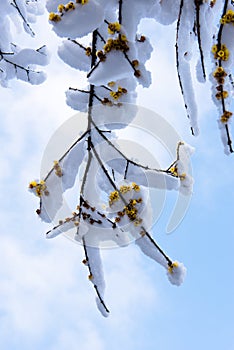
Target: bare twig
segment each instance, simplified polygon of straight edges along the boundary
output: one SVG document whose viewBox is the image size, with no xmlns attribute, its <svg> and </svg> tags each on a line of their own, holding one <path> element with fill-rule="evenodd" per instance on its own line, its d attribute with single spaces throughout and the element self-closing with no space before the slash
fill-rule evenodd
<svg viewBox="0 0 234 350">
<path fill-rule="evenodd" d="M 205 71 L 204 56 L 201 41 L 200 23 L 200 8 L 201 4 L 199 0 L 193 0 L 195 1 L 196 15 L 196 23 L 197 33 L 198 43 L 200 55 L 202 69 L 203 75 L 204 80 L 206 80 L 206 73 Z"/>
</svg>

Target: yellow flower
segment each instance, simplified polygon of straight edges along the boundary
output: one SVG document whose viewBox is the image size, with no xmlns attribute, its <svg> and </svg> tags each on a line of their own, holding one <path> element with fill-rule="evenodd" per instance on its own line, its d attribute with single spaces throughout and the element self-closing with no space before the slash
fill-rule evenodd
<svg viewBox="0 0 234 350">
<path fill-rule="evenodd" d="M 119 22 L 115 22 L 113 23 L 109 23 L 108 26 L 108 33 L 112 35 L 116 33 L 116 32 L 119 33 L 121 29 L 121 24 Z"/>
<path fill-rule="evenodd" d="M 227 61 L 229 57 L 229 51 L 224 43 L 223 45 L 222 43 L 221 47 L 218 45 L 213 45 L 212 50 L 213 55 L 214 53 L 214 58 L 217 59 L 225 61 Z"/>
<path fill-rule="evenodd" d="M 84 50 L 87 52 L 85 52 L 87 56 L 90 56 L 92 52 L 91 47 L 88 47 Z"/>
<path fill-rule="evenodd" d="M 177 168 L 178 167 L 174 166 L 169 169 L 169 170 L 171 173 L 172 174 L 177 177 L 178 177 L 178 173 Z"/>
<path fill-rule="evenodd" d="M 126 193 L 130 191 L 131 189 L 131 187 L 129 186 L 124 185 L 120 187 L 120 192 L 122 193 Z"/>
<path fill-rule="evenodd" d="M 65 6 L 63 4 L 59 4 L 57 10 L 58 8 L 58 12 L 62 13 L 65 9 Z"/>
<path fill-rule="evenodd" d="M 49 20 L 54 22 L 58 22 L 62 20 L 61 19 L 60 15 L 56 14 L 52 12 L 49 14 Z"/>
<path fill-rule="evenodd" d="M 213 76 L 216 78 L 226 77 L 227 75 L 227 74 L 223 68 L 224 67 L 217 67 L 215 71 L 213 72 Z"/>
<path fill-rule="evenodd" d="M 29 188 L 33 188 L 37 186 L 37 182 L 35 181 L 31 181 L 29 184 Z"/>
<path fill-rule="evenodd" d="M 140 190 L 140 186 L 138 185 L 134 182 L 132 184 L 132 189 L 136 191 L 137 192 L 141 191 Z"/>
<path fill-rule="evenodd" d="M 232 115 L 234 113 L 227 111 L 225 111 L 221 117 L 220 120 L 222 123 L 227 123 Z"/>
<path fill-rule="evenodd" d="M 135 67 L 137 67 L 139 65 L 139 61 L 137 60 L 133 60 L 132 62 L 132 66 Z"/>
<path fill-rule="evenodd" d="M 62 177 L 63 173 L 62 174 L 62 170 L 60 166 L 58 161 L 54 161 L 54 167 L 55 173 L 58 177 Z"/>
<path fill-rule="evenodd" d="M 116 82 L 112 81 L 107 84 L 109 87 L 112 87 L 116 84 L 114 83 Z"/>
<path fill-rule="evenodd" d="M 109 204 L 112 205 L 113 203 L 114 202 L 119 200 L 120 196 L 119 197 L 119 193 L 116 189 L 116 191 L 111 192 L 109 196 Z"/>
<path fill-rule="evenodd" d="M 223 50 L 219 50 L 217 53 L 218 56 L 222 58 L 223 56 L 224 58 L 225 52 Z"/>
<path fill-rule="evenodd" d="M 223 98 L 224 99 L 228 97 L 228 91 L 223 91 L 219 92 L 214 96 L 219 100 Z"/>
<path fill-rule="evenodd" d="M 217 51 L 217 45 L 213 45 L 212 48 L 212 53 L 216 53 Z"/>
<path fill-rule="evenodd" d="M 75 4 L 72 2 L 70 2 L 66 4 L 65 7 L 65 11 L 75 10 Z"/>
</svg>

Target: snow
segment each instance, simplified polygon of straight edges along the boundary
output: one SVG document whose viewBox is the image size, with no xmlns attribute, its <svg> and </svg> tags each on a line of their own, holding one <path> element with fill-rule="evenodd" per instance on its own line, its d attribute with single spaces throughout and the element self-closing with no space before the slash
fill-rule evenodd
<svg viewBox="0 0 234 350">
<path fill-rule="evenodd" d="M 84 54 L 84 48 L 81 48 L 75 41 L 69 40 L 63 40 L 61 45 L 59 46 L 58 50 L 58 54 L 61 59 L 67 64 L 71 66 L 73 68 L 83 71 L 88 71 L 90 67 L 91 63 L 91 58 Z"/>
<path fill-rule="evenodd" d="M 28 49 L 22 49 L 11 58 L 11 62 L 17 65 L 23 66 L 26 67 L 31 64 L 42 65 L 47 65 L 49 62 L 49 55 L 47 50 L 45 46 L 42 47 L 36 50 Z"/>
<path fill-rule="evenodd" d="M 145 64 L 147 60 L 149 60 L 151 56 L 151 54 L 153 50 L 153 48 L 149 40 L 149 38 L 145 37 L 143 38 L 145 38 L 143 42 L 136 40 L 135 46 L 136 46 L 137 53 L 137 57 L 139 61 L 143 64 Z M 141 36 L 142 35 L 138 35 L 139 39 Z"/>
<path fill-rule="evenodd" d="M 164 25 L 168 25 L 174 22 L 178 17 L 180 2 L 179 0 L 170 0 L 164 1 L 156 0 L 151 10 L 151 14 L 153 18 L 155 18 L 157 22 Z"/>
<path fill-rule="evenodd" d="M 88 108 L 89 95 L 89 91 L 85 90 L 83 90 L 88 92 L 83 92 L 78 90 L 68 89 L 70 90 L 66 91 L 66 99 L 67 105 L 71 107 L 72 109 L 77 110 L 82 112 L 86 112 Z"/>
<path fill-rule="evenodd" d="M 118 105 L 111 106 L 99 104 L 93 106 L 93 119 L 98 126 L 100 127 L 103 125 L 105 125 L 107 129 L 111 130 L 125 128 L 134 118 L 137 112 L 137 106 L 134 104 L 125 103 L 121 103 L 121 105 L 116 104 Z"/>
<path fill-rule="evenodd" d="M 123 14 L 122 23 L 125 29 L 128 34 L 128 38 L 131 42 L 132 41 L 136 38 L 135 37 L 140 20 L 146 17 L 151 17 L 151 13 L 152 7 L 154 3 L 154 0 L 140 1 L 142 0 L 128 0 L 127 2 L 123 1 L 122 10 Z"/>
<path fill-rule="evenodd" d="M 84 150 L 85 138 L 83 138 L 83 139 L 76 143 L 74 146 L 66 156 L 60 163 L 60 165 L 62 169 L 62 185 L 63 191 L 73 187 L 79 170 L 79 168 L 84 158 L 84 154 L 85 154 Z"/>
<path fill-rule="evenodd" d="M 185 143 L 181 143 L 178 149 L 179 160 L 178 160 L 176 164 L 179 177 L 180 177 L 180 192 L 186 195 L 190 195 L 192 193 L 193 189 L 193 179 L 191 175 L 190 176 L 191 171 L 191 167 L 190 158 L 194 151 L 194 148 L 189 145 Z"/>
<path fill-rule="evenodd" d="M 131 73 L 131 67 L 129 63 L 126 59 L 123 53 L 119 51 L 113 51 L 108 53 L 105 62 L 100 62 L 97 67 L 93 71 L 90 76 L 88 80 L 90 84 L 99 85 L 106 85 L 109 83 L 107 82 L 115 81 L 121 79 L 127 78 L 129 75 L 129 70 Z"/>
</svg>

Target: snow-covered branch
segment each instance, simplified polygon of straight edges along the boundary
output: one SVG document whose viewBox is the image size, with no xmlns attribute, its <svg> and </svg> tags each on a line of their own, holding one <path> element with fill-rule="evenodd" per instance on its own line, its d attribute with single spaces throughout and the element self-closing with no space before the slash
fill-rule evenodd
<svg viewBox="0 0 234 350">
<path fill-rule="evenodd" d="M 212 50 L 215 64 L 215 68 L 212 75 L 212 79 L 215 84 L 213 88 L 213 95 L 214 101 L 218 108 L 218 110 L 221 115 L 218 121 L 222 139 L 224 146 L 225 153 L 234 153 L 230 132 L 230 121 L 233 113 L 229 110 L 230 100 L 230 95 L 232 95 L 233 87 L 229 78 L 231 76 L 234 59 L 233 54 L 234 45 L 232 39 L 234 31 L 233 27 L 234 21 L 234 14 L 233 5 L 227 0 L 225 0 L 223 6 L 223 10 L 218 32 L 216 38 L 216 43 L 213 45 Z"/>
<path fill-rule="evenodd" d="M 41 15 L 44 11 L 43 7 L 40 1 L 30 0 L 32 1 L 20 0 L 5 0 L 1 2 L 0 9 L 0 84 L 5 87 L 8 86 L 8 82 L 12 79 L 16 78 L 30 83 L 33 85 L 42 83 L 46 78 L 45 72 L 38 71 L 36 66 L 41 65 L 43 66 L 49 64 L 49 57 L 48 52 L 45 46 L 43 46 L 36 50 L 30 49 L 23 49 L 16 45 L 10 29 L 11 23 L 15 25 L 14 20 L 17 20 L 17 16 L 22 22 L 22 24 L 25 31 L 32 36 L 35 36 L 30 24 L 30 22 L 35 22 L 36 16 Z"/>
</svg>

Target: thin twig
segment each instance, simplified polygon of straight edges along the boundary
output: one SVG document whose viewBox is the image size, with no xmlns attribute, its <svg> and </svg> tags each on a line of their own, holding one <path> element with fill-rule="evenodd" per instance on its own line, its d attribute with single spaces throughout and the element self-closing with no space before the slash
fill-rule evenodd
<svg viewBox="0 0 234 350">
<path fill-rule="evenodd" d="M 122 9 L 123 1 L 121 0 L 119 0 L 119 7 L 118 20 L 121 25 L 122 23 Z"/>
<path fill-rule="evenodd" d="M 87 78 L 89 78 L 93 72 L 99 65 L 101 61 L 100 60 L 94 65 L 96 66 L 93 66 L 89 72 L 88 71 Z"/>
<path fill-rule="evenodd" d="M 74 39 L 68 38 L 67 40 L 72 42 L 77 45 L 85 51 L 86 51 L 86 47 L 85 47 L 76 40 Z"/>
<path fill-rule="evenodd" d="M 106 41 L 97 29 L 97 34 L 101 41 L 102 41 L 105 45 Z"/>
</svg>

